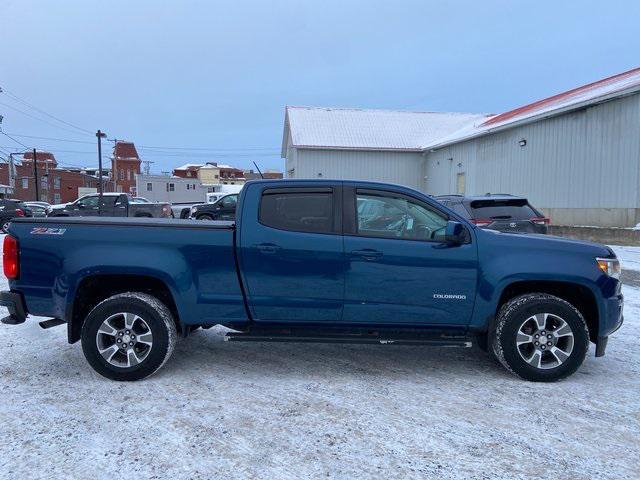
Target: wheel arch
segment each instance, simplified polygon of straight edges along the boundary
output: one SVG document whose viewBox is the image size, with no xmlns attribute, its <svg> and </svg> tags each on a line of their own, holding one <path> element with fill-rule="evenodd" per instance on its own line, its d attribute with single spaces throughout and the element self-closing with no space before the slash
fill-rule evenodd
<svg viewBox="0 0 640 480">
<path fill-rule="evenodd" d="M 508 284 L 503 288 L 496 306 L 493 318 L 494 323 L 500 309 L 504 304 L 513 298 L 524 294 L 533 293 L 546 293 L 560 298 L 568 302 L 578 309 L 584 318 L 588 328 L 590 340 L 596 342 L 599 330 L 599 310 L 595 295 L 590 288 L 582 284 L 566 281 L 538 280 L 519 280 Z M 492 324 L 489 328 L 493 328 Z"/>
<path fill-rule="evenodd" d="M 168 284 L 161 279 L 151 275 L 133 274 L 97 274 L 83 277 L 74 293 L 70 316 L 68 314 L 67 329 L 69 343 L 74 343 L 80 340 L 83 322 L 90 311 L 100 302 L 118 293 L 133 292 L 141 292 L 154 296 L 164 303 L 170 311 L 175 321 L 178 332 L 182 332 L 183 328 L 174 295 Z"/>
</svg>

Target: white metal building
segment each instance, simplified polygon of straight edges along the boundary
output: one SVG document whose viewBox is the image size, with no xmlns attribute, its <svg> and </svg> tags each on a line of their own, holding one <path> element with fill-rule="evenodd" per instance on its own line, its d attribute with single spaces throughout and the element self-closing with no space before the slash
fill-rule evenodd
<svg viewBox="0 0 640 480">
<path fill-rule="evenodd" d="M 160 175 L 153 175 L 135 174 L 137 195 L 146 198 L 151 201 L 158 202 L 181 203 L 187 203 L 206 202 L 207 187 L 202 185 L 200 181 L 196 178 L 184 178 L 172 176 Z"/>
<path fill-rule="evenodd" d="M 286 160 L 287 177 L 318 178 L 369 179 L 403 184 L 431 194 L 465 193 L 469 194 L 510 193 L 526 196 L 549 215 L 555 224 L 629 227 L 640 223 L 640 69 L 635 69 L 498 115 L 400 112 L 287 107 L 286 111 L 282 155 Z"/>
</svg>

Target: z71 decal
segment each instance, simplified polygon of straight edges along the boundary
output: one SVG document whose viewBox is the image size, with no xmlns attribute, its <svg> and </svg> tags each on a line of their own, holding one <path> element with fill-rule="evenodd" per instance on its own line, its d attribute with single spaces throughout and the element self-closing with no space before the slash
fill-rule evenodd
<svg viewBox="0 0 640 480">
<path fill-rule="evenodd" d="M 63 235 L 66 231 L 66 229 L 62 228 L 53 228 L 37 227 L 32 229 L 30 233 L 32 234 L 45 235 Z"/>
</svg>

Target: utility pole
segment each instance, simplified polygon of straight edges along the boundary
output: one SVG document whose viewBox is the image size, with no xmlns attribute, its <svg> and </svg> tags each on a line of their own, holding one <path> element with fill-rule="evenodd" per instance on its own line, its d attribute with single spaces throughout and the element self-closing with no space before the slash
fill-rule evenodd
<svg viewBox="0 0 640 480">
<path fill-rule="evenodd" d="M 103 178 L 102 161 L 101 142 L 102 138 L 106 138 L 106 134 L 99 129 L 98 129 L 96 133 L 98 144 L 98 172 L 99 178 L 98 189 L 99 197 L 98 212 L 101 216 L 101 210 L 103 202 Z"/>
<path fill-rule="evenodd" d="M 33 150 L 33 162 L 34 168 L 35 190 L 35 201 L 39 201 L 39 188 L 38 181 L 37 160 L 37 152 L 35 148 Z"/>
</svg>

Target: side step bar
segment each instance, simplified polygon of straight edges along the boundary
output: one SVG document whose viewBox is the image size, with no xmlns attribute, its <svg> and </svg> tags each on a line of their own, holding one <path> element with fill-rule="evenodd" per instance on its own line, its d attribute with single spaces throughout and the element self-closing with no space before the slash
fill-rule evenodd
<svg viewBox="0 0 640 480">
<path fill-rule="evenodd" d="M 244 333 L 233 333 L 229 332 L 224 338 L 225 341 L 258 342 L 283 342 L 306 343 L 328 343 L 351 344 L 369 344 L 392 345 L 415 345 L 470 348 L 473 344 L 467 337 L 437 338 L 424 338 L 416 337 L 412 338 L 408 337 L 403 338 L 364 336 L 340 336 L 336 335 L 320 336 L 305 336 L 280 334 L 272 335 L 256 335 Z"/>
</svg>

